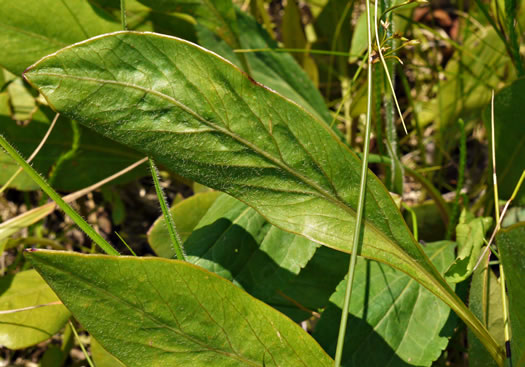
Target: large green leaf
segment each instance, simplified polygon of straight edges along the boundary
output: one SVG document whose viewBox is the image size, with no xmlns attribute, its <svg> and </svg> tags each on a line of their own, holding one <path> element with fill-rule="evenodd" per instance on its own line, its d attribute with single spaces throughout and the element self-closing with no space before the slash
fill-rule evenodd
<svg viewBox="0 0 525 367">
<path fill-rule="evenodd" d="M 499 232 L 496 238 L 502 262 L 504 268 L 509 299 L 510 319 L 512 334 L 511 342 L 513 365 L 519 367 L 525 367 L 525 289 L 523 286 L 523 274 L 525 274 L 525 223 L 520 223 L 512 226 Z"/>
<path fill-rule="evenodd" d="M 351 316 L 346 333 L 343 360 L 343 365 L 348 366 L 430 366 L 436 360 L 447 345 L 453 328 L 443 329 L 449 317 L 450 308 L 405 274 L 379 263 L 360 258 L 357 264 L 350 307 Z M 330 300 L 330 304 L 323 313 L 315 331 L 314 336 L 330 355 L 336 351 L 338 329 L 334 327 L 340 318 L 346 286 L 346 279 L 340 283 Z M 427 245 L 426 250 L 440 271 L 444 271 L 454 259 L 454 244 L 450 242 L 438 242 Z"/>
<path fill-rule="evenodd" d="M 47 0 L 0 0 L 0 8 L 2 12 L 0 19 L 0 42 L 5 51 L 0 54 L 0 64 L 14 74 L 20 75 L 23 70 L 42 57 L 63 47 L 99 34 L 115 31 L 121 28 L 120 23 L 114 23 L 106 20 L 104 12 L 85 0 L 69 0 L 65 1 Z"/>
<path fill-rule="evenodd" d="M 70 313 L 63 305 L 57 304 L 41 306 L 59 301 L 57 297 L 35 270 L 21 271 L 15 275 L 8 275 L 0 278 L 0 311 L 27 309 L 12 313 L 0 314 L 0 347 L 6 347 L 12 349 L 26 348 L 50 338 L 61 329 L 70 317 Z"/>
<path fill-rule="evenodd" d="M 72 191 L 86 187 L 103 179 L 136 162 L 142 155 L 132 151 L 89 130 L 82 127 L 80 131 L 80 139 L 77 153 L 69 160 L 64 161 L 56 173 L 55 181 L 53 185 L 57 190 Z M 49 127 L 51 113 L 49 109 L 36 111 L 31 122 L 25 126 L 18 125 L 9 115 L 6 96 L 4 92 L 0 96 L 0 133 L 10 141 L 21 153 L 24 157 L 28 157 L 39 144 Z M 70 121 L 64 117 L 60 117 L 51 134 L 43 147 L 32 163 L 33 167 L 42 173 L 47 174 L 60 155 L 70 150 L 73 133 Z M 5 153 L 0 150 L 0 185 L 4 184 L 20 167 Z M 20 190 L 35 190 L 39 187 L 23 172 L 9 185 Z M 145 175 L 145 171 L 139 169 L 133 171 L 118 179 L 121 182 Z"/>
<path fill-rule="evenodd" d="M 156 258 L 117 257 L 46 251 L 38 251 L 27 254 L 34 265 L 74 315 L 105 349 L 127 366 L 169 366 L 173 365 L 206 366 L 331 366 L 332 362 L 315 341 L 295 323 L 270 307 L 248 295 L 230 282 L 194 265 L 185 262 Z"/>
<path fill-rule="evenodd" d="M 196 194 L 187 199 L 180 202 L 170 208 L 170 211 L 178 233 L 183 242 L 188 238 L 195 227 L 206 213 L 217 197 L 220 193 L 213 191 Z M 154 223 L 148 233 L 148 242 L 157 255 L 166 258 L 175 258 L 176 254 L 169 235 L 168 229 L 165 224 L 164 216 L 160 216 Z"/>
<path fill-rule="evenodd" d="M 103 134 L 155 157 L 160 163 L 184 176 L 230 194 L 254 208 L 270 222 L 284 230 L 301 235 L 324 245 L 347 252 L 351 249 L 358 195 L 360 160 L 334 134 L 326 125 L 292 102 L 259 84 L 222 58 L 189 42 L 166 36 L 133 32 L 118 32 L 73 45 L 43 59 L 26 72 L 25 77 L 41 91 L 54 108 Z M 499 350 L 485 330 L 443 279 L 413 237 L 385 187 L 373 174 L 369 172 L 363 236 L 362 255 L 388 264 L 410 275 L 449 304 L 482 339 L 495 357 L 500 358 Z"/>
<path fill-rule="evenodd" d="M 494 114 L 496 158 L 496 165 L 498 177 L 498 188 L 501 198 L 505 199 L 509 199 L 525 167 L 523 160 L 525 156 L 525 117 L 522 109 L 523 97 L 525 94 L 525 79 L 519 79 L 499 92 L 495 98 Z M 519 191 L 515 201 L 519 204 L 525 205 L 525 184 Z M 485 123 L 489 131 L 491 130 L 490 125 L 490 106 L 485 110 L 484 117 Z"/>
</svg>

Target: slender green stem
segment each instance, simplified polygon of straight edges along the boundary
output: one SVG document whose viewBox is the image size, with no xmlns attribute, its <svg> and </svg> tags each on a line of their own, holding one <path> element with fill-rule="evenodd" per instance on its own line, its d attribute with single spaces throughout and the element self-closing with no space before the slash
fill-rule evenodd
<svg viewBox="0 0 525 367">
<path fill-rule="evenodd" d="M 274 52 L 297 53 L 307 53 L 312 54 L 327 55 L 349 57 L 359 57 L 362 55 L 352 54 L 347 52 L 337 51 L 331 51 L 315 49 L 310 49 L 288 48 L 259 48 L 257 49 L 235 49 L 234 52 L 237 53 L 244 53 L 267 52 Z"/>
<path fill-rule="evenodd" d="M 41 141 L 37 147 L 33 152 L 29 158 L 28 157 L 27 161 L 29 164 L 36 156 L 43 146 L 47 140 L 55 125 L 60 115 L 61 114 L 57 113 L 51 123 L 49 127 Z M 0 189 L 0 194 L 10 185 L 23 170 L 21 166 Z"/>
<path fill-rule="evenodd" d="M 176 230 L 175 224 L 169 209 L 168 203 L 160 185 L 159 178 L 159 174 L 157 169 L 152 159 L 150 157 L 149 162 L 151 173 L 156 191 L 161 208 L 169 235 L 174 249 L 177 257 L 180 260 L 186 261 L 183 250 L 183 247 L 179 236 Z"/>
<path fill-rule="evenodd" d="M 417 216 L 414 210 L 409 206 L 402 202 L 401 205 L 410 213 L 412 221 L 413 234 L 416 241 L 419 241 L 418 236 L 418 231 Z"/>
<path fill-rule="evenodd" d="M 123 30 L 127 30 L 127 26 L 126 11 L 126 5 L 125 0 L 120 0 L 121 19 L 121 22 Z"/>
<path fill-rule="evenodd" d="M 499 231 L 501 223 L 500 218 L 499 200 L 496 165 L 495 129 L 495 114 L 494 91 L 492 91 L 491 106 L 491 138 L 493 177 L 494 199 L 496 222 L 496 227 L 495 232 Z M 502 311 L 503 315 L 506 356 L 511 366 L 512 366 L 512 362 L 510 350 L 510 339 L 509 316 L 509 310 L 506 300 L 506 291 L 505 274 L 503 265 L 501 262 L 499 266 L 500 274 L 501 293 L 502 303 Z"/>
<path fill-rule="evenodd" d="M 137 256 L 135 252 L 133 250 L 121 236 L 118 232 L 114 231 L 116 232 L 114 232 L 117 236 L 123 243 L 128 249 L 131 253 L 132 255 L 136 257 Z"/>
<path fill-rule="evenodd" d="M 348 319 L 349 307 L 351 299 L 352 288 L 359 245 L 361 238 L 361 231 L 364 205 L 365 199 L 368 167 L 369 144 L 370 140 L 372 99 L 372 59 L 368 56 L 368 82 L 366 127 L 365 131 L 362 166 L 361 168 L 360 189 L 357 209 L 352 251 L 347 278 L 347 283 L 344 302 L 343 306 L 337 345 L 334 366 L 339 367 L 341 363 L 343 349 L 347 323 Z M 369 54 L 371 57 L 372 43 L 372 36 L 370 18 L 370 0 L 366 1 L 368 32 L 368 46 Z"/>
<path fill-rule="evenodd" d="M 95 366 L 89 355 L 89 354 L 85 348 L 85 347 L 80 339 L 76 329 L 71 321 L 69 321 L 69 324 L 80 347 L 82 351 L 86 358 L 86 360 L 88 363 L 90 367 L 95 367 Z"/>
<path fill-rule="evenodd" d="M 26 172 L 41 188 L 79 227 L 104 251 L 110 255 L 120 255 L 117 251 L 99 234 L 68 204 L 60 196 L 20 155 L 7 141 L 1 134 L 0 136 L 0 144 L 6 151 Z"/>
</svg>

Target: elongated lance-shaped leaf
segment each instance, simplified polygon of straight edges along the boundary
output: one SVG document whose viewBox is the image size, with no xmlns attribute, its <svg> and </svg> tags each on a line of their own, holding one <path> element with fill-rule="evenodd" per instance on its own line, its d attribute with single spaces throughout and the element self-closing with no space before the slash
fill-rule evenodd
<svg viewBox="0 0 525 367">
<path fill-rule="evenodd" d="M 25 76 L 47 99 L 54 108 L 104 135 L 143 152 L 180 174 L 208 186 L 228 193 L 254 208 L 276 226 L 341 251 L 350 252 L 355 221 L 360 165 L 358 157 L 338 140 L 328 127 L 297 105 L 251 79 L 226 60 L 198 46 L 183 40 L 151 33 L 117 32 L 72 45 L 43 59 L 26 71 Z M 385 187 L 373 174 L 368 173 L 362 255 L 388 264 L 408 274 L 441 298 L 459 314 L 485 344 L 495 358 L 500 358 L 500 350 L 481 323 L 471 313 L 443 279 L 413 237 Z"/>
<path fill-rule="evenodd" d="M 508 290 L 510 314 L 510 324 L 512 332 L 512 337 L 510 342 L 512 353 L 513 366 L 525 367 L 525 291 L 523 287 L 523 276 L 525 269 L 525 223 L 521 222 L 513 225 L 499 232 L 496 238 L 506 278 L 507 278 L 506 286 Z"/>
<path fill-rule="evenodd" d="M 77 254 L 64 252 L 33 251 L 28 256 L 35 267 L 77 319 L 97 340 L 105 349 L 127 366 L 267 366 L 310 366 L 329 367 L 333 362 L 317 343 L 300 326 L 270 307 L 252 297 L 228 281 L 197 266 L 182 261 L 156 258 L 122 257 Z"/>
</svg>

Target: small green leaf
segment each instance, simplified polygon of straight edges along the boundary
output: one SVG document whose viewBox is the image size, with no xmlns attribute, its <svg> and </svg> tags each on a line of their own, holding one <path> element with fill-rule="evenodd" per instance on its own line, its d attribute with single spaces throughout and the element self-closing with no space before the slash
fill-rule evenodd
<svg viewBox="0 0 525 367">
<path fill-rule="evenodd" d="M 386 367 L 401 366 L 430 366 L 440 355 L 453 331 L 451 327 L 443 329 L 450 315 L 450 309 L 427 290 L 406 275 L 380 263 L 359 258 L 356 269 L 350 308 L 351 316 L 346 334 L 343 361 L 343 366 L 382 366 Z M 337 329 L 332 326 L 340 319 L 346 285 L 346 278 L 338 286 L 336 291 L 330 299 L 330 304 L 323 313 L 313 335 L 330 355 L 334 353 L 337 341 Z M 426 250 L 438 269 L 443 270 L 454 260 L 454 243 L 444 241 L 428 244 Z"/>
<path fill-rule="evenodd" d="M 133 32 L 117 32 L 73 45 L 43 59 L 26 72 L 25 77 L 42 92 L 54 108 L 110 138 L 140 150 L 181 175 L 231 195 L 253 207 L 271 223 L 286 231 L 298 234 L 322 244 L 349 253 L 352 246 L 361 162 L 353 152 L 340 142 L 330 128 L 294 103 L 259 84 L 222 58 L 189 42 L 166 36 Z M 413 237 L 388 192 L 376 176 L 369 172 L 363 236 L 362 255 L 388 264 L 408 274 L 426 287 L 452 307 L 484 342 L 495 358 L 500 359 L 501 352 L 486 331 L 440 275 Z"/>
<path fill-rule="evenodd" d="M 21 77 L 17 77 L 4 69 L 4 75 L 9 84 L 6 89 L 9 96 L 9 104 L 11 108 L 11 117 L 15 120 L 24 122 L 29 121 L 37 109 L 35 99 L 34 97 L 26 87 Z"/>
<path fill-rule="evenodd" d="M 50 338 L 62 328 L 70 317 L 68 310 L 62 304 L 56 304 L 40 307 L 39 306 L 60 301 L 55 294 L 35 270 L 21 271 L 15 275 L 8 275 L 0 278 L 0 346 L 12 349 L 20 349 L 32 346 Z M 2 311 L 17 310 L 35 306 L 35 308 L 17 312 L 1 314 Z"/>
<path fill-rule="evenodd" d="M 174 221 L 182 242 L 186 241 L 195 227 L 208 210 L 220 193 L 215 191 L 210 191 L 193 195 L 189 198 L 182 201 L 171 207 L 170 211 Z M 160 216 L 154 223 L 148 232 L 148 242 L 158 256 L 166 258 L 174 258 L 176 254 L 170 242 L 169 234 L 165 224 L 164 216 Z"/>
<path fill-rule="evenodd" d="M 512 332 L 511 343 L 513 365 L 519 367 L 525 367 L 525 289 L 523 286 L 523 276 L 525 273 L 525 223 L 520 223 L 512 226 L 499 232 L 496 239 L 505 274 L 509 299 L 510 319 L 510 324 Z"/>
<path fill-rule="evenodd" d="M 65 1 L 47 0 L 0 0 L 0 6 L 2 13 L 0 20 L 0 43 L 4 49 L 10 51 L 0 53 L 0 64 L 14 74 L 19 75 L 29 66 L 42 57 L 68 45 L 99 34 L 111 32 L 120 29 L 120 24 L 107 21 L 102 9 L 98 9 L 87 1 L 83 0 L 69 0 Z"/>
<path fill-rule="evenodd" d="M 470 213 L 464 210 L 460 217 L 459 223 L 456 228 L 456 238 L 458 249 L 458 254 L 456 260 L 445 273 L 445 277 L 449 282 L 458 283 L 468 278 L 472 273 L 481 253 L 481 250 L 484 244 L 485 235 L 492 225 L 492 218 L 488 217 L 482 217 L 476 218 Z"/>
<path fill-rule="evenodd" d="M 105 349 L 116 357 L 126 366 L 210 366 L 325 366 L 331 366 L 333 362 L 307 333 L 289 319 L 265 304 L 253 298 L 227 280 L 187 262 L 157 258 L 119 257 L 46 251 L 28 252 L 28 257 L 76 318 Z"/>
</svg>

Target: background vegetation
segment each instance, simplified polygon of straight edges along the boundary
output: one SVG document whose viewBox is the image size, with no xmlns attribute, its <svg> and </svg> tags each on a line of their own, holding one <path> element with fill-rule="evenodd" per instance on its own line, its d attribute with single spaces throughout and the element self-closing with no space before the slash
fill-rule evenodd
<svg viewBox="0 0 525 367">
<path fill-rule="evenodd" d="M 307 366 L 330 365 L 336 350 L 355 220 L 317 203 L 297 211 L 288 211 L 294 193 L 311 189 L 277 173 L 266 180 L 264 161 L 225 140 L 176 140 L 170 134 L 142 138 L 159 126 L 148 123 L 173 118 L 164 105 L 155 110 L 140 109 L 150 101 L 123 89 L 99 96 L 79 79 L 68 83 L 65 70 L 112 70 L 120 59 L 130 81 L 162 88 L 169 84 L 192 110 L 217 108 L 209 119 L 214 123 L 232 114 L 231 125 L 249 120 L 248 105 L 278 130 L 280 118 L 300 137 L 295 140 L 283 133 L 281 159 L 300 161 L 308 183 L 322 191 L 325 183 L 312 167 L 323 150 L 320 172 L 328 172 L 327 198 L 355 210 L 359 188 L 359 162 L 344 146 L 361 156 L 366 142 L 370 144 L 369 168 L 389 190 L 369 176 L 362 256 L 357 260 L 341 365 L 386 366 L 468 366 L 525 365 L 525 295 L 523 288 L 525 230 L 525 143 L 523 38 L 525 26 L 525 4 L 522 0 L 379 1 L 379 18 L 369 67 L 366 2 L 354 0 L 271 1 L 79 0 L 0 0 L 0 132 L 64 199 L 101 235 L 100 246 L 75 225 L 56 205 L 7 150 L 0 150 L 0 366 L 95 366 L 174 365 L 182 361 L 148 352 L 147 344 L 168 348 L 182 341 L 168 338 L 148 316 L 167 317 L 158 302 L 176 306 L 179 317 L 200 319 L 190 302 L 178 305 L 187 294 L 170 291 L 155 293 L 155 286 L 193 289 L 197 300 L 217 292 L 239 304 L 210 300 L 212 316 L 229 315 L 224 323 L 205 327 L 194 335 L 216 336 L 224 332 L 232 348 L 258 336 L 266 350 L 251 349 L 233 362 L 242 365 L 263 355 L 261 365 L 300 365 L 293 353 Z M 71 44 L 123 29 L 161 33 L 194 42 L 230 61 L 250 77 L 251 83 L 214 57 L 182 42 L 131 34 L 111 36 L 70 48 L 22 73 L 41 58 Z M 188 85 L 212 86 L 226 97 L 206 101 Z M 116 261 L 77 254 L 110 253 L 155 258 L 154 263 L 125 257 Z M 489 353 L 472 325 L 478 321 L 499 349 Z M 386 234 L 390 255 L 370 249 L 377 241 L 371 226 Z M 157 258 L 180 258 L 225 278 L 237 287 L 187 264 L 173 265 Z M 202 354 L 187 365 L 226 365 L 231 362 Z M 291 219 L 306 211 L 316 227 L 311 233 Z M 265 145 L 266 134 L 250 126 L 249 143 Z M 169 54 L 178 55 L 173 67 L 158 70 L 153 67 Z M 277 335 L 291 338 L 289 347 L 279 347 L 271 328 L 276 324 Z M 25 248 L 73 251 L 57 255 L 44 251 L 24 256 Z M 64 62 L 60 83 L 45 73 Z M 128 120 L 136 124 L 136 135 L 120 129 Z M 366 139 L 367 110 L 371 119 L 371 139 Z M 259 87 L 261 83 L 297 105 Z M 138 302 L 146 315 L 126 306 Z M 146 162 L 146 155 L 158 161 L 158 169 Z M 512 348 L 512 358 L 505 358 L 506 341 Z M 245 320 L 241 327 L 228 324 L 228 320 Z M 136 274 L 139 266 L 152 284 Z M 105 291 L 89 291 L 85 282 Z M 323 223 L 326 212 L 337 218 Z M 245 336 L 246 324 L 257 331 Z M 96 124 L 111 121 L 117 128 Z M 410 231 L 405 228 L 391 195 Z M 172 208 L 162 207 L 164 196 Z M 103 108 L 121 106 L 120 112 Z M 273 193 L 288 188 L 288 195 Z M 111 50 L 98 59 L 93 55 Z M 111 295 L 124 294 L 117 302 Z"/>
</svg>

